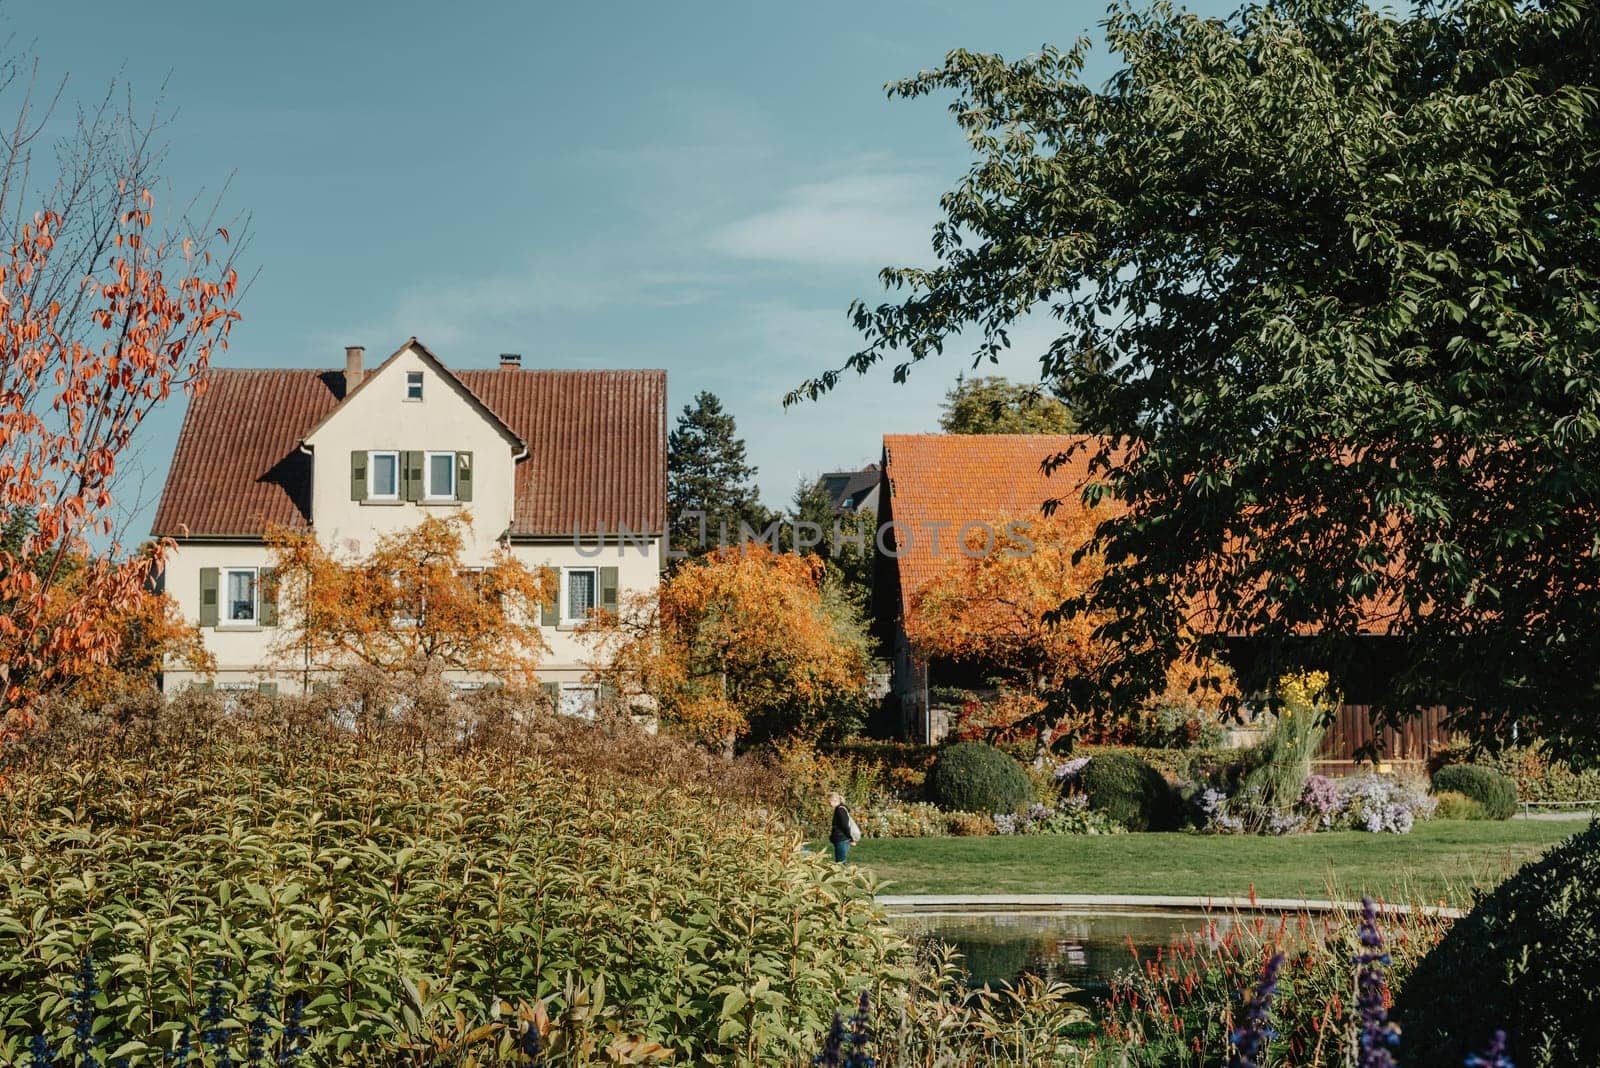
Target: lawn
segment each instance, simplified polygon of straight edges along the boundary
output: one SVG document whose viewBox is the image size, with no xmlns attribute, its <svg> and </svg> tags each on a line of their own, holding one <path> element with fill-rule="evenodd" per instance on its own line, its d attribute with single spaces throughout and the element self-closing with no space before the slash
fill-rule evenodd
<svg viewBox="0 0 1600 1068">
<path fill-rule="evenodd" d="M 1436 821 L 1419 825 L 1408 835 L 1335 832 L 1279 837 L 1197 835 L 1192 833 L 864 840 L 852 852 L 852 859 L 884 880 L 879 892 L 892 894 L 1017 893 L 1248 896 L 1308 898 L 1359 898 L 1363 893 L 1395 902 L 1468 904 L 1472 887 L 1496 884 L 1516 868 L 1587 825 L 1581 820 L 1514 822 Z"/>
</svg>

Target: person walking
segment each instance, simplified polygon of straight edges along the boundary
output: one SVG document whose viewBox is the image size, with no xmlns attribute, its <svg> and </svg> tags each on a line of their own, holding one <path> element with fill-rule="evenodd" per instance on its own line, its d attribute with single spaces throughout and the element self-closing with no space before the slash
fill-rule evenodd
<svg viewBox="0 0 1600 1068">
<path fill-rule="evenodd" d="M 846 863 L 851 846 L 860 840 L 861 834 L 860 830 L 844 803 L 843 796 L 836 792 L 831 792 L 826 800 L 832 809 L 832 823 L 829 840 L 833 847 L 835 861 L 841 864 Z"/>
</svg>

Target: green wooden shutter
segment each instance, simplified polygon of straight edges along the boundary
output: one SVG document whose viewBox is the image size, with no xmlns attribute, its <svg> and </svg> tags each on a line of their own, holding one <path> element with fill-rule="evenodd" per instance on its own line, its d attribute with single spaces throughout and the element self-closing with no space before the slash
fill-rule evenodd
<svg viewBox="0 0 1600 1068">
<path fill-rule="evenodd" d="M 618 610 L 618 568 L 614 566 L 599 568 L 599 608 L 614 613 Z"/>
<path fill-rule="evenodd" d="M 208 680 L 193 684 L 193 689 L 197 691 L 206 693 L 213 692 L 215 687 L 213 681 Z"/>
<path fill-rule="evenodd" d="M 264 627 L 274 627 L 278 625 L 278 578 L 276 570 L 272 568 L 261 568 L 259 572 L 258 596 L 260 600 L 259 613 L 259 624 Z"/>
<path fill-rule="evenodd" d="M 542 682 L 540 685 L 541 690 L 546 698 L 550 703 L 552 709 L 559 709 L 560 691 L 559 684 L 555 682 Z"/>
<path fill-rule="evenodd" d="M 456 453 L 456 499 L 463 502 L 470 502 L 473 498 L 473 476 L 472 451 Z"/>
<path fill-rule="evenodd" d="M 404 451 L 402 455 L 404 474 L 404 500 L 412 502 L 419 501 L 423 498 L 424 482 L 424 453 L 420 451 Z"/>
<path fill-rule="evenodd" d="M 350 500 L 355 501 L 363 501 L 367 499 L 368 477 L 367 470 L 368 454 L 364 451 L 352 451 L 350 455 Z"/>
<path fill-rule="evenodd" d="M 599 698 L 602 709 L 608 709 L 616 702 L 617 696 L 617 692 L 615 686 L 608 681 L 602 680 L 599 686 Z"/>
<path fill-rule="evenodd" d="M 546 626 L 556 626 L 559 621 L 558 602 L 560 589 L 559 572 L 555 567 L 546 567 L 542 569 L 545 594 L 541 607 L 541 625 Z"/>
<path fill-rule="evenodd" d="M 216 627 L 219 622 L 219 568 L 200 568 L 200 608 L 199 619 L 201 627 Z"/>
<path fill-rule="evenodd" d="M 328 692 L 331 688 L 332 684 L 325 680 L 319 680 L 312 683 L 311 692 L 315 695 L 320 695 Z"/>
<path fill-rule="evenodd" d="M 257 688 L 259 693 L 265 696 L 274 697 L 278 695 L 278 684 L 274 682 L 259 682 Z"/>
</svg>

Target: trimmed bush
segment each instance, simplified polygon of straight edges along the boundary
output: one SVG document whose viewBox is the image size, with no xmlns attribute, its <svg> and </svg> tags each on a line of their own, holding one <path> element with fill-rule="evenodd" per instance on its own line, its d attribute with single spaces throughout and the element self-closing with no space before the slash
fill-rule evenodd
<svg viewBox="0 0 1600 1068">
<path fill-rule="evenodd" d="M 1461 793 L 1453 791 L 1446 791 L 1435 794 L 1436 807 L 1435 818 L 1443 820 L 1484 820 L 1488 818 L 1483 806 L 1477 801 Z"/>
<path fill-rule="evenodd" d="M 1092 809 L 1102 812 L 1129 830 L 1138 831 L 1176 829 L 1180 821 L 1181 806 L 1176 791 L 1154 767 L 1130 754 L 1119 752 L 1108 752 L 1093 757 L 1079 775 L 1079 785 L 1087 796 Z"/>
<path fill-rule="evenodd" d="M 961 742 L 940 750 L 926 779 L 930 799 L 941 808 L 950 811 L 989 813 L 1010 813 L 1031 801 L 1033 796 L 1032 785 L 1022 767 L 1013 759 L 991 745 L 977 742 Z"/>
<path fill-rule="evenodd" d="M 1420 1068 L 1459 1068 L 1468 1052 L 1484 1046 L 1494 1028 L 1503 1028 L 1510 1037 L 1509 1057 L 1520 1068 L 1600 1064 L 1600 1031 L 1594 1005 L 1595 991 L 1600 990 L 1600 825 L 1591 825 L 1481 898 L 1468 915 L 1455 923 L 1403 986 L 1395 1008 L 1404 1034 L 1405 1063 Z"/>
<path fill-rule="evenodd" d="M 1505 820 L 1515 814 L 1517 807 L 1516 785 L 1510 778 L 1492 769 L 1475 765 L 1452 765 L 1441 768 L 1433 778 L 1434 793 L 1453 792 L 1464 795 L 1481 804 L 1486 819 Z"/>
</svg>

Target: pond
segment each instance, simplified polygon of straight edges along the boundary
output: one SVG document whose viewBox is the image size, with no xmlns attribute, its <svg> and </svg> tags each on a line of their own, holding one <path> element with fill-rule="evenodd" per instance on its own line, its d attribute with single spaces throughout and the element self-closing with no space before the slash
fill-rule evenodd
<svg viewBox="0 0 1600 1068">
<path fill-rule="evenodd" d="M 1114 976 L 1132 969 L 1138 960 L 1149 960 L 1186 934 L 1207 940 L 1223 937 L 1235 923 L 1261 923 L 1261 915 L 1206 913 L 1194 910 L 1133 909 L 1108 911 L 1039 910 L 1027 911 L 923 912 L 890 916 L 892 921 L 911 939 L 936 938 L 960 950 L 972 985 L 1007 983 L 1026 973 L 1076 986 L 1091 994 L 1103 992 Z"/>
</svg>

